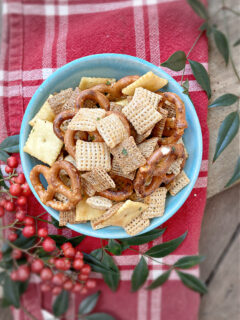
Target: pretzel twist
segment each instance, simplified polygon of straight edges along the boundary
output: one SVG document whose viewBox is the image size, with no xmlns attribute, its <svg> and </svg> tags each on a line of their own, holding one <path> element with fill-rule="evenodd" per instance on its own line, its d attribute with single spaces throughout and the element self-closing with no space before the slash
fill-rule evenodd
<svg viewBox="0 0 240 320">
<path fill-rule="evenodd" d="M 71 163 L 67 161 L 62 160 L 54 163 L 51 168 L 43 165 L 38 165 L 34 167 L 30 173 L 30 179 L 32 184 L 40 199 L 45 205 L 49 206 L 58 211 L 65 211 L 73 209 L 76 205 L 82 198 L 81 193 L 81 185 L 80 178 L 75 167 Z M 65 170 L 69 176 L 71 184 L 71 188 L 67 187 L 62 181 L 59 176 L 60 170 Z M 63 202 L 55 200 L 54 197 L 55 193 L 60 193 L 64 195 L 68 198 L 68 202 Z M 40 180 L 40 173 L 44 176 L 47 181 L 48 185 L 47 189 L 45 189 Z"/>
<path fill-rule="evenodd" d="M 88 89 L 81 91 L 77 99 L 76 108 L 79 109 L 84 107 L 84 102 L 87 100 L 92 100 L 99 104 L 99 106 L 107 111 L 110 107 L 110 103 L 108 99 L 104 94 L 99 91 L 98 91 L 93 88 L 89 89 Z"/>
<path fill-rule="evenodd" d="M 120 176 L 115 175 L 111 175 L 112 179 L 114 180 L 116 184 L 116 188 L 112 189 L 113 188 L 109 189 L 97 193 L 98 195 L 109 199 L 117 202 L 125 200 L 133 193 L 133 184 L 131 180 Z"/>
<path fill-rule="evenodd" d="M 63 111 L 57 115 L 55 119 L 54 118 L 53 127 L 54 133 L 55 133 L 57 137 L 63 141 L 64 141 L 64 133 L 61 129 L 61 127 L 62 123 L 66 120 L 72 119 L 76 114 L 76 111 L 68 110 L 64 111 Z"/>
</svg>

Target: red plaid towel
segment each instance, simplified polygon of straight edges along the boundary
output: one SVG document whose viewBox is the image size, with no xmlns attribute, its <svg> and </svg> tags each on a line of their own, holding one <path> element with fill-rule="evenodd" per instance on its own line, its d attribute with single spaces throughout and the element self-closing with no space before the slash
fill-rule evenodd
<svg viewBox="0 0 240 320">
<path fill-rule="evenodd" d="M 30 99 L 38 87 L 52 72 L 66 63 L 80 57 L 92 54 L 108 52 L 130 54 L 147 60 L 158 66 L 177 50 L 188 52 L 198 34 L 198 29 L 201 24 L 201 20 L 184 1 L 166 0 L 96 0 L 90 1 L 82 0 L 5 0 L 3 4 L 3 30 L 2 53 L 0 72 L 0 112 L 1 120 L 0 141 L 7 136 L 19 133 L 22 117 Z M 130 293 L 130 280 L 133 269 L 140 257 L 128 251 L 124 255 L 115 258 L 121 270 L 121 282 L 117 293 L 112 293 L 102 280 L 98 279 L 98 287 L 103 291 L 96 311 L 108 312 L 120 320 L 194 320 L 198 318 L 199 295 L 184 287 L 173 272 L 169 280 L 160 288 L 150 292 L 142 288 L 136 293 Z M 204 142 L 203 159 L 200 174 L 192 193 L 181 209 L 166 224 L 167 230 L 162 239 L 142 246 L 144 250 L 162 241 L 166 241 L 179 236 L 187 230 L 189 231 L 186 241 L 171 255 L 161 260 L 170 264 L 185 255 L 197 254 L 201 223 L 206 197 L 208 158 L 207 97 L 196 82 L 188 64 L 184 77 L 189 79 L 191 96 L 201 123 Z M 40 313 L 41 307 L 51 310 L 52 297 L 41 294 L 36 283 L 32 283 L 23 300 L 24 305 L 39 319 L 43 319 Z M 203 36 L 189 57 L 198 61 L 207 66 L 207 40 Z M 87 237 L 82 245 L 87 252 L 100 246 L 99 239 Z M 163 272 L 163 266 L 148 261 L 151 270 L 149 279 L 153 279 Z M 74 313 L 81 298 L 73 296 L 66 319 L 74 319 Z M 38 214 L 43 210 L 34 198 L 30 200 L 29 207 L 30 214 Z M 21 311 L 14 310 L 15 319 L 27 319 Z M 181 72 L 166 71 L 180 82 Z M 72 236 L 72 230 L 64 229 L 61 233 L 68 236 Z M 197 267 L 187 272 L 199 276 L 199 271 Z M 49 230 L 53 235 L 59 232 L 50 225 Z"/>
</svg>

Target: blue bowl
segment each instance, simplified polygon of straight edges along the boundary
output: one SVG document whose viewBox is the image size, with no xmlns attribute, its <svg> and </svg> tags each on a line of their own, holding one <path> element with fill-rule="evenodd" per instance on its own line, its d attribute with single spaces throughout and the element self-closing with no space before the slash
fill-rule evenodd
<svg viewBox="0 0 240 320">
<path fill-rule="evenodd" d="M 23 118 L 20 134 L 20 154 L 22 163 L 23 171 L 34 195 L 48 213 L 59 221 L 59 213 L 51 208 L 42 204 L 30 181 L 29 176 L 31 170 L 35 165 L 40 163 L 38 160 L 23 152 L 23 148 L 30 132 L 31 128 L 28 123 L 32 119 L 49 95 L 54 92 L 71 87 L 76 87 L 79 83 L 81 76 L 96 77 L 108 77 L 120 79 L 125 76 L 135 74 L 142 75 L 149 71 L 155 72 L 155 74 L 168 80 L 168 84 L 163 90 L 173 92 L 179 95 L 185 104 L 188 127 L 185 131 L 183 139 L 189 154 L 186 164 L 184 169 L 191 181 L 185 188 L 174 197 L 170 196 L 167 197 L 166 208 L 164 216 L 152 219 L 149 227 L 145 229 L 142 233 L 149 231 L 159 226 L 165 222 L 175 214 L 183 204 L 189 195 L 193 188 L 199 173 L 202 156 L 202 138 L 200 124 L 194 107 L 188 96 L 184 94 L 181 86 L 169 75 L 158 67 L 141 59 L 132 56 L 119 54 L 98 54 L 81 58 L 73 61 L 67 64 L 56 71 L 46 80 L 42 84 L 37 90 L 30 101 Z M 117 239 L 129 237 L 123 229 L 119 227 L 108 227 L 96 231 L 92 229 L 90 223 L 82 224 L 66 225 L 71 229 L 83 234 L 99 238 L 113 238 Z"/>
</svg>

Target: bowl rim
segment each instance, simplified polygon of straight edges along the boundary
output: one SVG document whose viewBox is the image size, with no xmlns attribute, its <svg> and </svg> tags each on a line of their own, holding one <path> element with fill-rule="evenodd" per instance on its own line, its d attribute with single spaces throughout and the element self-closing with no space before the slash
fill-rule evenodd
<svg viewBox="0 0 240 320">
<path fill-rule="evenodd" d="M 116 58 L 130 60 L 143 64 L 148 67 L 154 72 L 154 69 L 160 69 L 163 77 L 164 77 L 175 86 L 179 89 L 183 95 L 183 89 L 178 82 L 160 67 L 140 58 L 126 54 L 106 53 L 96 54 L 82 57 L 74 60 L 57 69 L 45 80 L 41 84 L 31 98 L 26 109 L 22 120 L 20 132 L 20 156 L 22 164 L 22 168 L 28 183 L 35 197 L 47 212 L 56 219 L 59 220 L 59 214 L 54 212 L 49 212 L 53 209 L 43 204 L 32 185 L 28 174 L 27 173 L 27 166 L 25 158 L 25 152 L 22 150 L 25 143 L 24 138 L 24 132 L 27 125 L 28 125 L 29 119 L 27 119 L 27 115 L 37 99 L 38 95 L 44 90 L 48 88 L 49 83 L 70 68 L 76 66 L 80 63 L 93 60 L 100 58 Z M 199 174 L 201 163 L 202 162 L 203 146 L 201 126 L 194 106 L 188 95 L 185 95 L 181 97 L 185 104 L 187 103 L 193 115 L 194 124 L 196 131 L 196 133 L 197 155 L 196 163 L 190 182 L 187 187 L 180 200 L 171 204 L 170 212 L 162 216 L 160 223 L 156 218 L 151 220 L 151 222 L 149 226 L 137 235 L 145 233 L 158 227 L 168 220 L 179 210 L 190 195 L 192 191 Z M 115 230 L 113 230 L 110 234 L 104 235 L 106 228 L 98 230 L 91 229 L 90 231 L 84 229 L 84 225 L 80 224 L 68 224 L 65 226 L 79 233 L 98 238 L 118 239 L 131 237 L 123 229 L 120 231 L 120 235 L 114 236 Z"/>
</svg>

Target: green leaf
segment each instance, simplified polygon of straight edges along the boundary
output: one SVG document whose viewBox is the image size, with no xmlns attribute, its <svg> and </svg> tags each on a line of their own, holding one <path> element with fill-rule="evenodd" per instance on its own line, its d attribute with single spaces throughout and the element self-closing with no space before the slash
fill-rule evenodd
<svg viewBox="0 0 240 320">
<path fill-rule="evenodd" d="M 196 61 L 195 61 L 188 59 L 189 62 L 194 76 L 196 80 L 202 88 L 207 94 L 208 98 L 212 97 L 211 96 L 211 92 L 210 81 L 209 76 L 206 70 L 202 64 Z"/>
<path fill-rule="evenodd" d="M 4 294 L 4 298 L 12 305 L 16 308 L 19 308 L 20 306 L 20 296 L 19 292 L 18 283 L 14 281 L 13 282 L 9 276 L 10 275 L 6 275 L 4 284 L 3 288 Z"/>
<path fill-rule="evenodd" d="M 104 253 L 101 249 L 96 249 L 98 250 L 95 250 L 89 254 L 83 253 L 84 255 L 84 261 L 91 266 L 92 270 L 96 272 L 99 272 L 103 274 L 107 273 L 110 274 L 115 275 L 117 272 L 110 267 L 109 264 L 105 264 L 105 261 L 103 261 Z M 102 252 L 101 258 L 99 257 Z M 98 254 L 98 255 L 96 258 L 95 255 Z"/>
<path fill-rule="evenodd" d="M 0 167 L 0 186 L 4 187 L 3 188 L 8 190 L 9 189 L 5 182 L 3 178 L 3 175 Z"/>
<path fill-rule="evenodd" d="M 127 244 L 131 246 L 132 245 L 139 245 L 147 243 L 154 240 L 159 237 L 164 233 L 166 229 L 155 229 L 141 235 L 129 238 L 123 239 L 121 239 L 121 241 L 123 244 Z"/>
<path fill-rule="evenodd" d="M 203 19 L 208 19 L 208 14 L 206 9 L 202 2 L 201 2 L 197 0 L 187 0 L 188 4 L 190 5 L 197 15 L 201 17 Z"/>
<path fill-rule="evenodd" d="M 117 241 L 113 239 L 111 239 L 108 241 L 108 245 L 106 249 L 112 253 L 112 254 L 117 255 L 121 255 L 122 251 L 122 247 L 120 243 Z"/>
<path fill-rule="evenodd" d="M 149 272 L 147 264 L 145 260 L 142 256 L 139 262 L 135 268 L 134 269 L 131 280 L 132 291 L 134 292 L 138 290 L 145 282 L 148 276 Z"/>
<path fill-rule="evenodd" d="M 183 269 L 187 269 L 199 264 L 201 262 L 206 258 L 202 256 L 185 256 L 187 257 L 180 258 L 174 265 L 174 267 Z"/>
<path fill-rule="evenodd" d="M 207 38 L 208 37 L 209 37 L 213 31 L 213 27 L 212 29 L 211 25 L 207 24 L 209 23 L 205 21 L 200 27 L 199 29 L 202 31 L 206 31 Z"/>
<path fill-rule="evenodd" d="M 108 272 L 103 273 L 103 278 L 105 282 L 109 287 L 112 291 L 116 291 L 118 287 L 120 279 L 120 274 L 118 266 L 115 263 L 112 257 L 104 251 L 103 254 L 103 258 L 102 262 L 109 268 L 115 272 L 113 273 Z"/>
<path fill-rule="evenodd" d="M 219 129 L 215 152 L 213 160 L 214 163 L 216 160 L 223 151 L 231 142 L 236 135 L 239 129 L 239 116 L 238 112 L 232 112 L 224 119 Z"/>
<path fill-rule="evenodd" d="M 60 248 L 60 246 L 67 242 L 69 241 L 67 240 L 70 240 L 65 237 L 61 235 L 49 235 L 49 237 L 53 239 L 56 243 L 57 247 Z"/>
<path fill-rule="evenodd" d="M 175 71 L 179 71 L 183 69 L 184 69 L 186 62 L 186 55 L 184 51 L 176 51 L 164 62 L 160 65 Z"/>
<path fill-rule="evenodd" d="M 7 308 L 11 306 L 11 303 L 4 297 L 2 297 L 1 302 L 1 307 L 3 308 Z"/>
<path fill-rule="evenodd" d="M 161 258 L 159 257 L 164 257 L 176 250 L 177 248 L 184 240 L 186 238 L 187 232 L 186 232 L 178 238 L 155 246 L 148 250 L 148 251 L 144 253 L 152 257 Z"/>
<path fill-rule="evenodd" d="M 238 180 L 240 179 L 240 158 L 239 156 L 237 163 L 232 177 L 231 178 L 225 186 L 225 188 L 228 187 L 234 183 Z"/>
<path fill-rule="evenodd" d="M 1 285 L 4 281 L 7 274 L 5 271 L 2 271 L 0 274 L 0 283 Z"/>
<path fill-rule="evenodd" d="M 29 238 L 24 237 L 22 233 L 21 233 L 17 239 L 13 242 L 14 245 L 22 249 L 28 249 L 33 246 L 36 242 L 37 237 L 35 236 L 33 236 Z"/>
<path fill-rule="evenodd" d="M 208 291 L 206 286 L 201 280 L 194 276 L 190 274 L 184 273 L 180 271 L 176 270 L 180 278 L 184 285 L 191 289 L 195 291 L 203 294 L 208 292 L 206 291 Z"/>
<path fill-rule="evenodd" d="M 85 319 L 88 320 L 115 320 L 115 318 L 108 314 L 104 313 L 95 313 L 85 316 Z"/>
<path fill-rule="evenodd" d="M 147 288 L 147 289 L 152 290 L 160 286 L 165 283 L 168 279 L 170 275 L 171 271 L 171 269 L 167 271 L 162 274 L 151 283 Z"/>
<path fill-rule="evenodd" d="M 85 236 L 86 235 L 80 235 L 82 236 L 77 236 L 66 240 L 69 242 L 75 247 L 78 245 L 84 240 Z"/>
<path fill-rule="evenodd" d="M 52 310 L 53 308 L 53 314 L 57 317 L 61 316 L 62 315 L 67 311 L 69 304 L 69 292 L 64 290 L 57 296 L 57 297 L 53 304 Z"/>
<path fill-rule="evenodd" d="M 0 149 L 1 149 L 7 152 L 11 153 L 15 153 L 19 152 L 19 135 L 14 135 L 6 138 L 0 145 Z"/>
<path fill-rule="evenodd" d="M 90 313 L 95 307 L 99 298 L 101 292 L 99 291 L 95 293 L 91 295 L 90 295 L 84 299 L 81 303 L 79 307 L 79 314 L 84 315 Z"/>
<path fill-rule="evenodd" d="M 239 39 L 232 45 L 235 47 L 239 45 L 240 45 L 240 39 Z"/>
<path fill-rule="evenodd" d="M 7 154 L 4 150 L 0 150 L 0 160 L 6 163 L 7 160 L 9 156 L 8 153 Z"/>
<path fill-rule="evenodd" d="M 208 107 L 209 108 L 211 108 L 221 106 L 229 106 L 233 104 L 237 101 L 238 101 L 239 97 L 233 94 L 225 94 L 221 96 L 212 102 Z"/>
<path fill-rule="evenodd" d="M 22 282 L 18 282 L 18 285 L 20 297 L 23 293 L 25 293 L 27 289 L 29 284 L 29 280 Z"/>
<path fill-rule="evenodd" d="M 220 31 L 216 29 L 214 29 L 214 37 L 215 43 L 220 53 L 223 57 L 227 66 L 229 59 L 229 48 L 228 41 L 225 35 L 225 34 Z"/>
</svg>

